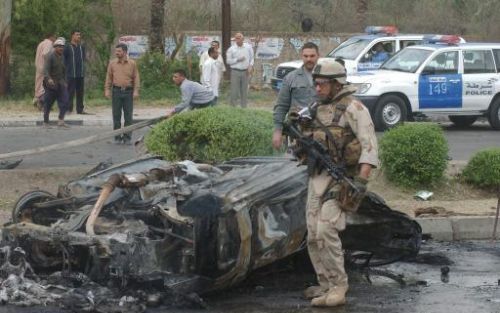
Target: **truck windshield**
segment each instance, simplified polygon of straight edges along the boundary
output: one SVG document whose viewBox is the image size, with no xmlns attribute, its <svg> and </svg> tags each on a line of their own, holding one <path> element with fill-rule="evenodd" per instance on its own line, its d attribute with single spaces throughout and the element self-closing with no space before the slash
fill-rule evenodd
<svg viewBox="0 0 500 313">
<path fill-rule="evenodd" d="M 402 50 L 384 63 L 380 68 L 381 69 L 391 70 L 405 72 L 414 73 L 433 51 L 433 50 L 422 49 L 412 48 L 407 48 Z"/>
<path fill-rule="evenodd" d="M 368 39 L 354 38 L 350 38 L 341 44 L 335 49 L 330 52 L 327 56 L 334 58 L 339 58 L 351 60 L 355 60 L 364 49 L 372 40 Z"/>
</svg>

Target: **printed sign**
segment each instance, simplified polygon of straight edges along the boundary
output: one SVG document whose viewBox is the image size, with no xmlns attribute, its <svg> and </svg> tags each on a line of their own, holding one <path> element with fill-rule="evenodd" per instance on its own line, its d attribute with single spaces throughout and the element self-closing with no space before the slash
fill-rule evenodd
<svg viewBox="0 0 500 313">
<path fill-rule="evenodd" d="M 279 57 L 281 53 L 282 49 L 284 45 L 284 39 L 275 37 L 271 37 L 269 38 L 261 38 L 258 42 L 256 53 L 256 59 L 261 59 L 266 60 L 275 59 Z"/>
<path fill-rule="evenodd" d="M 119 38 L 119 42 L 127 44 L 128 48 L 128 54 L 130 58 L 138 58 L 142 56 L 147 50 L 148 52 L 148 37 L 146 36 L 141 36 L 129 35 L 127 36 L 123 36 Z"/>
<path fill-rule="evenodd" d="M 300 38 L 290 38 L 289 41 L 292 46 L 293 46 L 297 53 L 299 53 L 301 48 L 302 48 L 303 44 L 307 42 L 311 42 L 315 44 L 319 47 L 320 45 L 321 40 L 318 38 L 312 38 L 304 40 L 303 40 Z"/>
<path fill-rule="evenodd" d="M 192 51 L 196 52 L 199 57 L 201 54 L 209 49 L 212 41 L 216 40 L 220 42 L 219 36 L 186 36 L 185 43 L 185 49 L 186 53 L 188 53 Z"/>
</svg>

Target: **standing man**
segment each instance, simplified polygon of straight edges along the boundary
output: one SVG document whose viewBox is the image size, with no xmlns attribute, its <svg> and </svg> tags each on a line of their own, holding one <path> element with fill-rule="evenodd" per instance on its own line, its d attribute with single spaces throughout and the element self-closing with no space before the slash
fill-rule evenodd
<svg viewBox="0 0 500 313">
<path fill-rule="evenodd" d="M 344 258 L 339 233 L 345 229 L 346 221 L 345 211 L 356 211 L 366 191 L 366 184 L 372 169 L 378 165 L 377 139 L 369 112 L 361 102 L 352 96 L 356 89 L 347 84 L 345 67 L 332 59 L 319 60 L 313 71 L 314 84 L 319 101 L 310 106 L 312 121 L 300 126 L 306 136 L 311 136 L 325 146 L 333 163 L 346 165 L 346 173 L 352 177 L 357 190 L 346 184 L 335 180 L 319 166 L 310 169 L 306 215 L 308 234 L 308 251 L 317 275 L 319 285 L 310 287 L 303 292 L 307 298 L 312 298 L 312 306 L 337 306 L 345 303 L 345 295 L 348 289 L 348 279 L 344 267 Z"/>
<path fill-rule="evenodd" d="M 202 85 L 212 90 L 214 97 L 214 106 L 219 96 L 219 86 L 221 77 L 217 59 L 220 56 L 217 50 L 212 46 L 208 51 L 209 58 L 204 62 L 202 69 L 202 79 L 201 81 Z"/>
<path fill-rule="evenodd" d="M 231 91 L 230 102 L 231 106 L 236 106 L 236 101 L 239 97 L 241 107 L 245 108 L 247 105 L 247 95 L 249 79 L 253 69 L 254 61 L 254 55 L 252 47 L 248 44 L 243 42 L 244 41 L 244 37 L 242 33 L 237 33 L 235 36 L 235 40 L 236 44 L 231 46 L 227 51 L 226 56 L 226 61 L 231 69 L 231 76 L 230 85 Z"/>
<path fill-rule="evenodd" d="M 184 110 L 191 110 L 195 109 L 204 108 L 213 105 L 215 98 L 212 90 L 196 82 L 186 79 L 186 73 L 183 69 L 175 70 L 172 79 L 174 84 L 180 87 L 182 96 L 182 101 L 176 106 L 168 111 L 166 116 L 169 117 L 180 112 Z"/>
<path fill-rule="evenodd" d="M 45 128 L 50 128 L 49 123 L 49 116 L 51 108 L 55 100 L 57 99 L 59 109 L 58 126 L 62 128 L 70 128 L 64 123 L 64 118 L 68 105 L 68 101 L 67 84 L 65 80 L 65 67 L 63 59 L 64 44 L 64 38 L 59 38 L 53 42 L 53 46 L 54 50 L 48 54 L 47 58 L 44 65 L 44 77 L 43 81 L 45 90 L 43 103 L 44 105 L 44 112 L 43 116 L 44 120 L 43 124 Z"/>
<path fill-rule="evenodd" d="M 86 60 L 86 56 L 85 47 L 81 45 L 81 33 L 78 29 L 71 32 L 71 40 L 64 50 L 64 58 L 66 69 L 66 74 L 68 86 L 69 100 L 69 112 L 73 112 L 73 99 L 76 92 L 76 110 L 77 114 L 85 114 L 83 101 L 84 91 L 84 64 Z"/>
<path fill-rule="evenodd" d="M 218 53 L 217 64 L 219 71 L 219 77 L 222 77 L 223 72 L 227 71 L 226 70 L 222 56 L 220 52 L 220 46 L 219 41 L 215 40 L 211 42 L 211 47 L 215 48 Z M 202 72 L 202 68 L 204 64 L 209 58 L 208 50 L 201 54 L 200 59 L 199 67 L 200 73 L 200 81 L 202 81 L 203 77 Z"/>
<path fill-rule="evenodd" d="M 44 66 L 47 56 L 53 49 L 53 44 L 56 39 L 55 33 L 48 33 L 43 41 L 39 43 L 37 47 L 35 59 L 36 72 L 35 79 L 35 90 L 33 102 L 34 105 L 37 106 L 40 111 L 43 110 L 43 98 L 45 91 L 43 86 L 44 70 Z"/>
<path fill-rule="evenodd" d="M 284 78 L 282 86 L 278 95 L 278 98 L 274 108 L 273 118 L 274 122 L 274 129 L 272 141 L 275 149 L 280 149 L 282 145 L 282 133 L 283 123 L 288 112 L 292 109 L 298 109 L 306 107 L 315 100 L 316 92 L 313 83 L 312 71 L 318 60 L 319 56 L 319 50 L 317 45 L 311 42 L 306 42 L 301 49 L 301 57 L 303 62 L 303 66 L 291 72 Z"/>
<path fill-rule="evenodd" d="M 124 127 L 131 125 L 133 121 L 133 100 L 139 98 L 140 80 L 139 74 L 136 62 L 128 58 L 127 54 L 128 48 L 126 44 L 121 43 L 116 45 L 115 50 L 115 55 L 117 59 L 110 61 L 107 70 L 105 85 L 105 97 L 112 100 L 113 130 L 121 129 L 121 117 L 123 109 Z M 122 135 L 115 136 L 114 141 L 117 144 L 124 143 L 122 144 L 131 145 L 131 133 L 129 132 Z"/>
</svg>

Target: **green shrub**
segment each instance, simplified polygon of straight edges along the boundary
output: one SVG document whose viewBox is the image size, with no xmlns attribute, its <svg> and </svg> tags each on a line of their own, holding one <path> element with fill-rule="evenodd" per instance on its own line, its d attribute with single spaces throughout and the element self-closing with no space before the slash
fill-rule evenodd
<svg viewBox="0 0 500 313">
<path fill-rule="evenodd" d="M 154 127 L 146 137 L 145 143 L 149 151 L 162 156 L 168 160 L 179 160 L 188 159 L 205 162 L 217 162 L 226 160 L 236 157 L 255 155 L 271 155 L 273 152 L 270 140 L 272 136 L 273 125 L 271 113 L 266 111 L 215 106 L 210 108 L 190 111 L 176 115 Z"/>
<path fill-rule="evenodd" d="M 380 157 L 385 174 L 390 181 L 408 187 L 416 187 L 434 183 L 441 179 L 446 168 L 447 162 L 448 145 L 442 131 L 437 125 L 429 123 L 407 123 L 407 124 L 397 127 L 386 132 L 380 141 Z"/>
<path fill-rule="evenodd" d="M 498 188 L 500 185 L 500 148 L 492 148 L 480 151 L 473 156 L 463 171 L 463 177 L 465 181 L 479 187 L 492 188 L 490 187 Z"/>
</svg>

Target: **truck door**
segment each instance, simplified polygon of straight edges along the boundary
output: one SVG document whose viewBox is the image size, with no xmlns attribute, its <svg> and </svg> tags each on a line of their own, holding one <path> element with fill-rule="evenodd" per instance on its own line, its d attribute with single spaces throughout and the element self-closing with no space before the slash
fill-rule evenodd
<svg viewBox="0 0 500 313">
<path fill-rule="evenodd" d="M 462 107 L 462 75 L 458 73 L 459 55 L 458 51 L 446 51 L 438 54 L 431 59 L 424 68 L 419 76 L 418 89 L 418 95 L 419 109 L 422 110 L 432 111 L 434 109 L 452 109 L 460 110 Z"/>
<path fill-rule="evenodd" d="M 492 50 L 487 49 L 483 50 L 471 50 L 463 50 L 463 66 L 464 70 L 463 79 L 463 103 L 463 110 L 465 111 L 486 110 L 496 92 L 499 77 L 498 76 L 493 58 Z"/>
<path fill-rule="evenodd" d="M 358 71 L 362 71 L 375 70 L 379 68 L 382 64 L 387 59 L 394 54 L 396 47 L 396 40 L 384 40 L 372 44 L 369 49 L 365 54 L 360 60 L 358 64 Z"/>
</svg>

